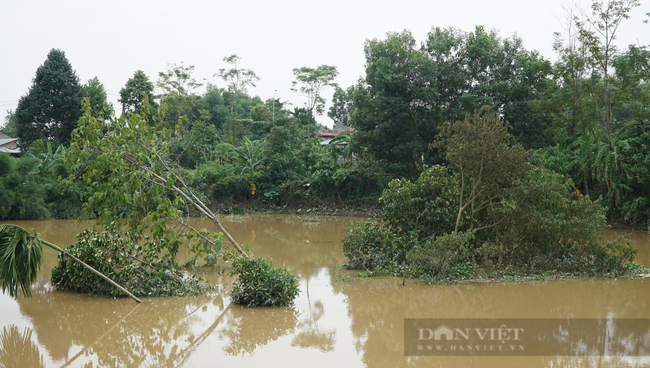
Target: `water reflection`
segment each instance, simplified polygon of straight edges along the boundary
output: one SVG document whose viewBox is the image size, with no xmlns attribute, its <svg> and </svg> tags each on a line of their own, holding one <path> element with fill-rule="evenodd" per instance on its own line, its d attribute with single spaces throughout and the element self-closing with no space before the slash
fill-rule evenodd
<svg viewBox="0 0 650 368">
<path fill-rule="evenodd" d="M 3 328 L 0 334 L 0 367 L 44 367 L 44 361 L 39 349 L 32 341 L 32 329 L 26 328 L 21 331 L 18 327 L 12 324 Z"/>
<path fill-rule="evenodd" d="M 22 314 L 30 319 L 37 333 L 39 344 L 45 348 L 54 361 L 70 364 L 82 354 L 93 356 L 99 367 L 130 366 L 180 366 L 183 348 L 189 348 L 197 337 L 193 327 L 202 319 L 195 314 L 206 304 L 214 304 L 213 300 L 207 297 L 193 298 L 158 298 L 146 300 L 144 304 L 135 304 L 124 299 L 116 300 L 112 298 L 80 296 L 72 293 L 56 292 L 35 292 L 33 298 L 22 298 L 18 300 Z M 75 356 L 71 358 L 72 352 L 81 349 Z"/>
<path fill-rule="evenodd" d="M 506 362 L 526 360 L 526 365 L 543 366 L 547 363 L 538 358 L 468 357 L 404 357 L 403 352 L 403 326 L 405 318 L 613 318 L 647 318 L 650 305 L 650 283 L 646 280 L 579 280 L 513 283 L 505 284 L 431 285 L 410 285 L 402 286 L 393 278 L 362 280 L 352 278 L 347 282 L 333 282 L 334 290 L 345 295 L 347 300 L 352 332 L 363 356 L 364 363 L 369 367 L 417 366 L 437 362 L 456 365 L 460 362 L 469 366 L 473 361 L 482 362 L 476 366 L 493 366 L 485 362 L 493 362 L 495 366 L 507 366 Z M 632 342 L 636 346 L 648 343 L 647 338 L 636 337 Z M 575 340 L 576 348 L 580 347 L 580 337 Z"/>
<path fill-rule="evenodd" d="M 282 336 L 292 333 L 296 328 L 298 320 L 298 314 L 292 307 L 282 308 L 250 308 L 238 306 L 234 306 L 230 308 L 230 316 L 224 329 L 219 332 L 220 336 L 227 339 L 228 345 L 223 348 L 224 352 L 229 355 L 242 355 L 247 354 L 252 355 L 255 350 Z"/>
<path fill-rule="evenodd" d="M 336 330 L 329 330 L 321 331 L 318 325 L 318 320 L 323 316 L 325 312 L 323 304 L 321 301 L 315 301 L 312 306 L 311 303 L 307 317 L 299 325 L 300 332 L 292 339 L 291 345 L 303 348 L 317 348 L 323 352 L 328 352 L 333 351 L 336 339 Z"/>
</svg>

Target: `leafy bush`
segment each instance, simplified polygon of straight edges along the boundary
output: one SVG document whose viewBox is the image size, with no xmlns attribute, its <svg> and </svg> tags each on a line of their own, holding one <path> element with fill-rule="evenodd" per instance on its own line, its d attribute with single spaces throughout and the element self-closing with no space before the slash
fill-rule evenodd
<svg viewBox="0 0 650 368">
<path fill-rule="evenodd" d="M 412 268 L 419 276 L 427 278 L 445 277 L 448 276 L 455 277 L 458 272 L 463 276 L 467 276 L 473 274 L 473 269 L 471 265 L 474 261 L 475 252 L 469 243 L 474 239 L 474 233 L 468 232 L 462 232 L 457 234 L 453 233 L 446 234 L 435 238 L 431 238 L 422 245 L 416 245 L 414 248 L 407 256 Z M 470 268 L 472 272 L 468 272 L 468 267 Z"/>
<path fill-rule="evenodd" d="M 15 159 L 3 153 L 0 153 L 0 219 L 14 219 L 18 220 L 39 219 L 46 219 L 52 216 L 46 205 L 45 199 L 46 195 L 44 186 L 38 175 L 33 174 L 41 161 L 34 157 L 24 157 L 20 159 Z"/>
<path fill-rule="evenodd" d="M 561 253 L 555 253 L 532 256 L 524 260 L 518 260 L 512 263 L 519 266 L 524 270 L 549 270 L 576 275 L 599 276 L 608 276 L 637 275 L 644 272 L 644 267 L 633 263 L 637 252 L 629 240 L 622 238 L 606 242 L 604 246 L 597 242 L 592 242 L 586 245 L 576 242 L 562 249 Z"/>
<path fill-rule="evenodd" d="M 379 199 L 384 205 L 384 211 L 389 227 L 395 232 L 401 234 L 407 234 L 411 232 L 416 232 L 420 240 L 424 240 L 433 235 L 438 235 L 450 232 L 454 229 L 455 212 L 457 212 L 456 202 L 459 195 L 459 188 L 458 179 L 449 173 L 447 168 L 437 165 L 423 172 L 415 182 L 411 182 L 405 179 L 396 179 L 390 182 Z"/>
<path fill-rule="evenodd" d="M 211 164 L 200 165 L 198 169 L 194 172 L 195 175 L 192 183 L 192 187 L 207 197 L 219 200 L 228 199 L 240 199 L 246 197 L 250 190 L 250 185 L 247 178 L 234 173 L 234 168 L 230 165 L 221 165 L 217 163 L 209 163 Z"/>
<path fill-rule="evenodd" d="M 347 267 L 353 269 L 373 270 L 377 268 L 388 269 L 394 270 L 400 267 L 405 259 L 406 253 L 411 247 L 414 236 L 408 236 L 400 237 L 393 233 L 391 229 L 375 221 L 368 221 L 357 224 L 352 224 L 348 230 L 348 234 L 343 240 L 343 252 L 348 261 Z"/>
<path fill-rule="evenodd" d="M 233 263 L 233 273 L 238 275 L 230 295 L 234 304 L 244 304 L 250 307 L 263 306 L 287 306 L 291 304 L 299 292 L 297 284 L 298 278 L 285 268 L 281 267 L 277 268 L 273 268 L 272 262 L 268 262 L 261 258 L 257 259 L 241 257 L 237 257 Z"/>
<path fill-rule="evenodd" d="M 164 260 L 160 260 L 154 250 L 158 247 L 146 244 L 142 246 L 138 245 L 129 235 L 114 229 L 110 231 L 100 233 L 94 230 L 87 230 L 77 235 L 77 242 L 66 249 L 68 252 L 115 281 L 137 296 L 179 296 L 198 295 L 208 288 L 195 278 L 184 274 Z M 109 283 L 72 260 L 66 258 L 64 254 L 59 254 L 59 265 L 52 270 L 51 283 L 59 290 L 73 290 L 78 292 L 117 296 L 125 295 Z"/>
</svg>

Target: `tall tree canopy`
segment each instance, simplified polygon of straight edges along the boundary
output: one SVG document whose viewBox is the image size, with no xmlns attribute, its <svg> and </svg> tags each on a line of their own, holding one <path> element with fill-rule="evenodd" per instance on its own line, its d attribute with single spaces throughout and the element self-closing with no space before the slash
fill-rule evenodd
<svg viewBox="0 0 650 368">
<path fill-rule="evenodd" d="M 46 61 L 37 70 L 31 87 L 26 95 L 20 98 L 16 111 L 16 121 L 18 129 L 18 136 L 23 147 L 27 147 L 36 140 L 42 139 L 59 144 L 67 144 L 70 139 L 70 135 L 77 125 L 77 121 L 82 112 L 81 106 L 82 92 L 78 77 L 62 50 L 53 49 L 48 53 Z"/>
<path fill-rule="evenodd" d="M 181 61 L 181 65 L 173 64 L 168 64 L 167 72 L 159 72 L 159 78 L 155 85 L 161 90 L 160 99 L 161 104 L 167 107 L 161 111 L 161 116 L 167 126 L 172 127 L 184 120 L 192 120 L 193 115 L 198 115 L 198 111 L 193 111 L 199 102 L 200 97 L 195 94 L 195 90 L 203 85 L 193 77 L 194 65 L 186 66 Z"/>
<path fill-rule="evenodd" d="M 325 100 L 322 96 L 323 90 L 329 86 L 335 86 L 334 79 L 338 76 L 338 72 L 336 66 L 321 65 L 316 68 L 303 67 L 299 68 L 294 68 L 293 72 L 295 79 L 292 83 L 292 90 L 298 92 L 307 98 L 307 102 L 305 104 L 306 108 L 309 113 L 308 132 L 308 140 L 310 137 L 310 126 L 314 120 L 313 118 L 314 112 L 319 115 L 324 112 Z"/>
<path fill-rule="evenodd" d="M 104 111 L 105 110 L 109 110 L 113 108 L 112 103 L 107 103 L 107 94 L 105 89 L 103 85 L 96 76 L 90 80 L 86 84 L 82 86 L 82 92 L 83 98 L 88 98 L 93 116 L 98 117 L 102 116 L 103 111 L 104 112 L 108 113 L 110 111 Z"/>
<path fill-rule="evenodd" d="M 231 143 L 234 143 L 238 124 L 236 117 L 237 113 L 235 109 L 236 100 L 247 92 L 248 87 L 256 87 L 255 83 L 260 79 L 253 70 L 240 68 L 236 65 L 241 58 L 235 54 L 223 58 L 223 61 L 231 65 L 231 69 L 221 68 L 218 74 L 213 75 L 216 76 L 220 76 L 227 84 L 227 96 L 230 100 L 230 113 L 229 126 Z"/>
<path fill-rule="evenodd" d="M 139 70 L 134 73 L 134 76 L 127 81 L 125 86 L 119 91 L 120 97 L 118 100 L 122 105 L 122 113 L 131 112 L 140 113 L 142 104 L 146 98 L 150 106 L 155 108 L 154 95 L 154 86 L 147 76 L 142 70 Z"/>
<path fill-rule="evenodd" d="M 388 34 L 385 40 L 368 40 L 365 45 L 366 75 L 360 82 L 353 96 L 354 112 L 351 119 L 360 143 L 368 147 L 376 159 L 385 162 L 394 171 L 419 173 L 424 167 L 441 161 L 436 151 L 428 148 L 438 131 L 438 125 L 448 120 L 460 119 L 484 105 L 490 105 L 512 125 L 514 137 L 526 147 L 543 147 L 550 143 L 547 131 L 551 121 L 538 107 L 536 102 L 549 83 L 547 76 L 552 66 L 535 52 L 526 51 L 517 37 L 501 38 L 496 31 L 487 31 L 479 25 L 473 32 L 467 33 L 451 28 L 434 28 L 420 45 L 409 31 Z"/>
</svg>

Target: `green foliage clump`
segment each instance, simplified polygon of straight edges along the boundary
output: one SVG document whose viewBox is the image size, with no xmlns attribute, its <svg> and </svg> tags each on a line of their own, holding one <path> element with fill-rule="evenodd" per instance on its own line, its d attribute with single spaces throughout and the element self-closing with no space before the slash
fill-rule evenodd
<svg viewBox="0 0 650 368">
<path fill-rule="evenodd" d="M 416 232 L 418 237 L 423 240 L 435 234 L 442 234 L 452 231 L 454 227 L 453 217 L 458 208 L 453 208 L 454 203 L 459 194 L 459 187 L 458 178 L 450 173 L 447 168 L 437 165 L 425 170 L 415 182 L 404 179 L 397 179 L 390 182 L 379 199 L 384 205 L 385 217 L 389 227 L 395 232 L 401 234 L 407 234 L 411 232 Z"/>
<path fill-rule="evenodd" d="M 348 231 L 348 235 L 343 240 L 343 252 L 348 261 L 347 267 L 353 269 L 360 269 L 371 270 L 388 267 L 392 264 L 397 263 L 405 257 L 405 251 L 398 246 L 398 237 L 388 228 L 375 221 L 368 221 L 356 224 L 352 224 Z"/>
<path fill-rule="evenodd" d="M 77 235 L 77 242 L 66 249 L 72 255 L 78 258 L 124 287 L 136 296 L 178 296 L 199 295 L 209 287 L 196 278 L 185 275 L 170 263 L 166 257 L 159 258 L 156 250 L 160 247 L 150 244 L 150 239 L 145 239 L 145 245 L 138 245 L 131 236 L 115 229 L 101 233 L 94 230 L 87 230 Z M 77 292 L 84 293 L 118 296 L 124 296 L 123 293 L 97 275 L 70 259 L 66 259 L 65 254 L 58 254 L 59 264 L 52 271 L 51 283 L 59 290 L 73 290 Z"/>
<path fill-rule="evenodd" d="M 237 273 L 238 277 L 234 284 L 230 295 L 234 304 L 244 304 L 250 307 L 263 306 L 287 306 L 291 304 L 300 291 L 296 283 L 298 278 L 284 267 L 274 268 L 272 262 L 268 262 L 261 258 L 257 259 L 240 257 L 234 260 L 233 265 L 233 275 Z"/>
<path fill-rule="evenodd" d="M 412 251 L 408 254 L 407 258 L 413 270 L 421 276 L 432 278 L 440 276 L 449 276 L 459 272 L 462 268 L 472 267 L 474 259 L 474 252 L 470 243 L 474 238 L 474 233 L 470 232 L 462 232 L 460 233 L 448 233 L 434 239 L 432 238 L 422 244 L 416 245 Z"/>
<path fill-rule="evenodd" d="M 63 146 L 59 146 L 54 153 L 48 141 L 44 146 L 44 153 L 33 154 L 31 149 L 36 143 L 30 147 L 30 153 L 19 159 L 12 157 L 5 153 L 0 153 L 0 219 L 18 220 L 47 219 L 52 217 L 61 218 L 76 218 L 81 211 L 81 203 L 80 198 L 85 189 L 85 183 L 78 181 L 67 183 L 58 180 L 58 176 L 67 176 L 68 174 L 62 162 L 62 155 L 65 150 Z"/>
<path fill-rule="evenodd" d="M 45 179 L 34 174 L 41 161 L 34 157 L 26 157 L 19 159 L 15 159 L 4 153 L 0 153 L 0 219 L 14 219 L 18 220 L 35 219 L 46 219 L 52 216 L 46 205 L 46 192 L 44 184 Z"/>
<path fill-rule="evenodd" d="M 434 280 L 456 279 L 491 274 L 503 274 L 515 268 L 519 273 L 532 274 L 548 272 L 576 275 L 609 276 L 632 275 L 637 266 L 631 266 L 637 251 L 626 241 L 604 242 L 601 235 L 607 226 L 605 210 L 599 201 L 593 201 L 575 190 L 571 179 L 543 167 L 537 167 L 526 162 L 527 155 L 520 145 L 511 145 L 507 125 L 484 107 L 462 121 L 447 124 L 435 144 L 445 153 L 453 174 L 438 165 L 426 170 L 415 183 L 402 179 L 391 182 L 381 197 L 386 217 L 386 226 L 371 222 L 354 226 L 344 241 L 344 252 L 351 268 L 370 270 L 373 275 L 402 270 L 404 274 Z"/>
</svg>

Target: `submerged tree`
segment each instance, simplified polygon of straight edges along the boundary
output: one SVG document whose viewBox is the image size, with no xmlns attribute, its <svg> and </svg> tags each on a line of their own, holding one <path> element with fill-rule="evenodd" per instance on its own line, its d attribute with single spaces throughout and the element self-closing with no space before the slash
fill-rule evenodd
<svg viewBox="0 0 650 368">
<path fill-rule="evenodd" d="M 42 245 L 45 245 L 72 259 L 83 267 L 101 277 L 135 300 L 140 303 L 141 301 L 117 283 L 96 270 L 65 250 L 49 242 L 44 240 L 36 233 L 33 235 L 27 231 L 18 226 L 9 224 L 0 225 L 0 282 L 3 292 L 8 290 L 11 297 L 17 298 L 19 288 L 25 296 L 31 297 L 30 285 L 35 282 L 39 271 L 42 255 Z"/>
<path fill-rule="evenodd" d="M 217 217 L 189 186 L 176 163 L 170 160 L 170 148 L 185 129 L 180 123 L 173 129 L 157 129 L 150 123 L 148 102 L 143 103 L 141 113 L 105 120 L 92 117 L 87 101 L 84 101 L 84 114 L 80 121 L 65 159 L 68 167 L 80 175 L 86 181 L 88 190 L 84 205 L 84 218 L 98 217 L 106 229 L 115 228 L 116 224 L 123 224 L 132 243 L 136 244 L 144 239 L 155 254 L 163 254 L 170 269 L 178 269 L 175 260 L 182 238 L 189 240 L 188 247 L 199 256 L 217 257 L 227 255 L 220 239 L 224 235 L 240 255 L 239 263 L 255 262 L 222 226 Z M 210 219 L 220 232 L 194 229 L 187 221 L 189 211 L 195 211 Z M 263 293 L 264 286 L 245 286 L 244 293 Z M 168 222 L 177 223 L 187 231 L 179 234 Z M 284 281 L 286 290 L 294 290 L 288 284 L 296 281 L 292 278 Z M 272 278 L 261 280 L 270 284 L 279 281 Z M 296 294 L 287 294 L 292 301 Z"/>
<path fill-rule="evenodd" d="M 528 169 L 527 161 L 528 155 L 520 144 L 512 145 L 513 136 L 508 132 L 508 124 L 491 112 L 489 106 L 484 106 L 473 114 L 467 114 L 464 120 L 446 124 L 442 129 L 435 146 L 444 151 L 447 162 L 458 172 L 460 181 L 458 208 L 454 231 L 456 235 L 467 210 L 470 220 L 468 231 L 473 232 L 478 213 L 499 202 L 506 188 L 523 176 Z"/>
</svg>

